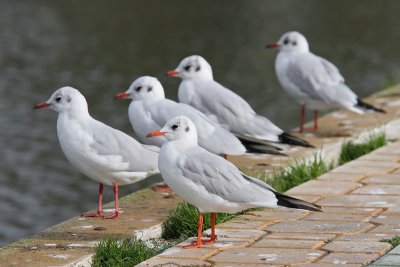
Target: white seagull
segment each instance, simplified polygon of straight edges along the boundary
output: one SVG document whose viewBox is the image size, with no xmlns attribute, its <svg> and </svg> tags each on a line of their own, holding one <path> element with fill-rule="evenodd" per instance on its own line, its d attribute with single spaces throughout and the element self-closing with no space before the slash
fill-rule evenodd
<svg viewBox="0 0 400 267">
<path fill-rule="evenodd" d="M 179 116 L 172 119 L 160 130 L 149 133 L 148 137 L 163 136 L 170 140 L 162 146 L 159 155 L 159 166 L 160 172 L 166 183 L 184 200 L 197 207 L 199 211 L 197 242 L 193 245 L 185 247 L 200 247 L 204 244 L 212 243 L 216 241 L 215 228 L 215 213 L 219 212 L 230 213 L 236 213 L 250 208 L 263 207 L 274 208 L 283 207 L 316 211 L 320 211 L 321 207 L 308 202 L 290 197 L 275 191 L 272 187 L 262 181 L 244 174 L 230 162 L 198 146 L 197 137 L 197 130 L 194 124 L 188 117 Z M 211 239 L 203 242 L 201 238 L 203 220 L 202 213 L 210 212 L 212 229 Z"/>
<path fill-rule="evenodd" d="M 265 117 L 258 115 L 244 99 L 229 89 L 214 80 L 211 66 L 202 56 L 194 55 L 183 59 L 175 70 L 168 71 L 167 76 L 180 77 L 182 81 L 179 86 L 178 98 L 180 102 L 188 104 L 199 110 L 209 117 L 213 121 L 217 122 L 243 140 L 258 143 L 273 142 L 308 147 L 312 147 L 308 142 L 285 132 Z"/>
<path fill-rule="evenodd" d="M 251 146 L 245 147 L 236 136 L 231 133 L 217 124 L 211 121 L 202 113 L 196 109 L 188 105 L 170 100 L 165 98 L 164 88 L 156 78 L 148 76 L 142 76 L 132 82 L 128 90 L 124 92 L 116 94 L 113 98 L 120 99 L 128 98 L 132 100 L 130 104 L 128 113 L 131 124 L 136 134 L 144 143 L 152 145 L 160 146 L 168 140 L 162 136 L 154 138 L 147 138 L 147 134 L 164 126 L 167 121 L 176 116 L 181 115 L 186 115 L 193 121 L 198 128 L 199 145 L 211 152 L 220 155 L 241 155 L 247 152 L 272 152 L 275 154 L 282 154 L 275 149 L 271 151 L 271 146 L 264 146 L 265 149 L 255 149 Z"/>
<path fill-rule="evenodd" d="M 276 43 L 267 45 L 267 48 L 278 48 L 279 52 L 276 58 L 275 65 L 276 74 L 281 85 L 288 94 L 301 104 L 301 111 L 300 132 L 304 131 L 304 124 L 305 106 L 314 110 L 314 126 L 312 131 L 318 130 L 318 111 L 321 110 L 335 108 L 345 108 L 357 114 L 364 114 L 361 108 L 373 110 L 382 113 L 387 113 L 382 109 L 378 108 L 364 102 L 346 85 L 343 77 L 335 65 L 323 58 L 316 55 L 309 51 L 309 46 L 305 37 L 299 32 L 294 31 L 285 33 Z"/>
<path fill-rule="evenodd" d="M 54 92 L 47 102 L 43 102 L 35 106 L 34 109 L 49 108 L 59 113 L 57 123 L 57 132 L 59 141 L 63 152 L 71 164 L 84 174 L 95 181 L 99 182 L 99 198 L 98 209 L 96 213 L 83 214 L 84 217 L 98 217 L 102 215 L 102 204 L 103 184 L 113 186 L 115 199 L 115 213 L 104 218 L 113 219 L 119 217 L 118 192 L 118 185 L 124 185 L 133 183 L 142 180 L 151 175 L 159 173 L 157 164 L 158 156 L 157 147 L 144 146 L 128 135 L 118 130 L 114 129 L 91 117 L 88 111 L 88 106 L 85 98 L 78 90 L 71 87 L 62 87 Z"/>
</svg>

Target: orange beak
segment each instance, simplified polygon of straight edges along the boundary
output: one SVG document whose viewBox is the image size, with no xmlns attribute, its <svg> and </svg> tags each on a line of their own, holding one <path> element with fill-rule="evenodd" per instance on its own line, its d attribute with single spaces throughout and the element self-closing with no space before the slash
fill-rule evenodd
<svg viewBox="0 0 400 267">
<path fill-rule="evenodd" d="M 166 133 L 159 130 L 156 131 L 154 131 L 148 134 L 146 137 L 151 137 L 160 136 L 164 136 L 165 134 Z"/>
<path fill-rule="evenodd" d="M 179 72 L 174 70 L 171 70 L 169 71 L 165 74 L 169 77 L 179 77 L 180 72 L 179 74 Z"/>
<path fill-rule="evenodd" d="M 43 103 L 40 103 L 36 105 L 35 105 L 33 109 L 39 109 L 46 108 L 51 106 L 51 104 L 45 102 L 41 102 Z"/>
<path fill-rule="evenodd" d="M 279 48 L 279 45 L 277 43 L 274 43 L 266 45 L 266 48 Z"/>
<path fill-rule="evenodd" d="M 132 94 L 128 93 L 123 92 L 116 94 L 114 97 L 114 99 L 124 99 L 130 96 Z"/>
</svg>

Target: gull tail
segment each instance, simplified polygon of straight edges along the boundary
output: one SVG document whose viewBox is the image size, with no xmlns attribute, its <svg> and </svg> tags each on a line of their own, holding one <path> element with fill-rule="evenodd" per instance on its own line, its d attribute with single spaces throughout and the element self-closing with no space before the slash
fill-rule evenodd
<svg viewBox="0 0 400 267">
<path fill-rule="evenodd" d="M 321 212 L 323 211 L 321 209 L 322 207 L 312 203 L 298 199 L 288 196 L 278 192 L 274 192 L 275 195 L 278 200 L 277 205 L 280 206 L 290 208 L 307 210 Z"/>
<path fill-rule="evenodd" d="M 286 132 L 284 132 L 278 136 L 279 139 L 281 143 L 290 145 L 301 146 L 305 147 L 314 148 L 314 146 L 302 139 L 292 135 Z"/>
<path fill-rule="evenodd" d="M 357 103 L 356 106 L 361 107 L 365 109 L 373 110 L 377 112 L 384 113 L 386 113 L 386 111 L 382 109 L 376 107 L 370 104 L 366 103 L 359 99 L 357 99 Z"/>
<path fill-rule="evenodd" d="M 251 153 L 263 154 L 267 154 L 283 156 L 287 156 L 286 154 L 282 153 L 280 148 L 277 147 L 270 144 L 265 143 L 261 143 L 254 141 L 237 137 L 246 149 L 246 152 Z"/>
</svg>

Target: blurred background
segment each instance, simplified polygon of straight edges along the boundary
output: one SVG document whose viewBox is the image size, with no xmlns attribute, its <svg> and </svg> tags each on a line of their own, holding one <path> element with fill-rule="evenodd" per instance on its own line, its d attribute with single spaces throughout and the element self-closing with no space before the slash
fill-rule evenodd
<svg viewBox="0 0 400 267">
<path fill-rule="evenodd" d="M 98 185 L 80 174 L 70 166 L 60 149 L 56 133 L 56 114 L 49 110 L 32 111 L 33 105 L 48 99 L 55 89 L 67 85 L 77 87 L 87 98 L 92 116 L 116 128 L 132 134 L 127 114 L 128 101 L 116 101 L 111 98 L 116 93 L 125 90 L 134 79 L 141 75 L 153 75 L 158 77 L 165 87 L 167 97 L 177 99 L 178 79 L 164 77 L 163 73 L 176 67 L 182 58 L 195 53 L 204 56 L 213 67 L 215 79 L 247 99 L 257 112 L 268 117 L 282 128 L 287 129 L 297 126 L 299 105 L 290 100 L 278 84 L 274 71 L 275 51 L 265 49 L 265 44 L 276 41 L 285 31 L 298 30 L 308 38 L 312 51 L 328 59 L 338 66 L 351 88 L 361 97 L 367 96 L 379 89 L 386 83 L 400 77 L 400 15 L 400 1 L 393 0 L 369 1 L 329 1 L 311 0 L 305 1 L 287 0 L 275 1 L 248 0 L 158 1 L 40 0 L 30 1 L 0 0 L 0 245 L 4 245 L 96 207 Z M 135 186 L 121 187 L 121 196 L 136 190 Z M 106 187 L 105 202 L 112 201 L 112 190 Z"/>
</svg>

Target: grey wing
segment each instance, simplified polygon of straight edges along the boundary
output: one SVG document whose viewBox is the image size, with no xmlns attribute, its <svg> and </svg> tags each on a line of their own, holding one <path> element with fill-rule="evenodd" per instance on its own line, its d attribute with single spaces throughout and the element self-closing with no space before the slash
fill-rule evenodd
<svg viewBox="0 0 400 267">
<path fill-rule="evenodd" d="M 200 148 L 188 154 L 185 161 L 182 162 L 180 168 L 183 176 L 200 186 L 202 186 L 210 193 L 232 202 L 241 203 L 256 203 L 267 202 L 269 198 L 275 198 L 272 188 L 260 181 L 254 181 L 257 179 L 245 176 L 231 163 L 218 156 L 207 152 Z"/>
<path fill-rule="evenodd" d="M 215 81 L 209 81 L 205 82 L 198 82 L 197 94 L 198 94 L 200 102 L 198 103 L 199 107 L 195 107 L 201 110 L 208 115 L 211 114 L 216 114 L 220 123 L 224 125 L 236 120 L 244 119 L 250 116 L 255 116 L 255 111 L 251 107 L 244 99 Z"/>
<path fill-rule="evenodd" d="M 129 171 L 133 172 L 138 171 L 157 171 L 158 153 L 153 148 L 149 148 L 141 144 L 133 138 L 118 130 L 112 128 L 100 122 L 95 121 L 93 129 L 93 139 L 90 146 L 94 155 L 97 155 L 93 159 L 103 166 L 111 171 Z"/>
<path fill-rule="evenodd" d="M 301 93 L 312 99 L 322 101 L 331 101 L 337 93 L 336 90 L 344 83 L 344 79 L 337 68 L 330 62 L 320 57 L 310 53 L 299 56 L 288 65 L 287 75 L 291 83 L 294 84 Z"/>
</svg>

